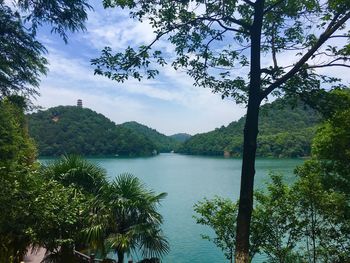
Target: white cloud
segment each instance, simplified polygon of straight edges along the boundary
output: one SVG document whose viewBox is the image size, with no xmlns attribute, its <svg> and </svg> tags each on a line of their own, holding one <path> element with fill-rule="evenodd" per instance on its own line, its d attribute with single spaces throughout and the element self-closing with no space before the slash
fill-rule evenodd
<svg viewBox="0 0 350 263">
<path fill-rule="evenodd" d="M 61 50 L 59 51 L 50 47 L 48 58 L 50 63 L 48 76 L 43 79 L 41 87 L 41 96 L 38 100 L 38 104 L 47 107 L 62 105 L 75 105 L 78 98 L 82 99 L 85 106 L 105 115 L 116 123 L 134 120 L 149 126 L 167 134 L 171 134 L 179 132 L 197 133 L 212 130 L 239 118 L 245 113 L 243 108 L 235 106 L 234 102 L 227 100 L 221 100 L 220 96 L 213 94 L 209 90 L 193 86 L 191 78 L 184 73 L 176 71 L 170 67 L 164 67 L 156 80 L 147 80 L 139 82 L 131 79 L 122 84 L 100 76 L 95 76 L 89 62 L 77 57 L 73 57 Z"/>
</svg>

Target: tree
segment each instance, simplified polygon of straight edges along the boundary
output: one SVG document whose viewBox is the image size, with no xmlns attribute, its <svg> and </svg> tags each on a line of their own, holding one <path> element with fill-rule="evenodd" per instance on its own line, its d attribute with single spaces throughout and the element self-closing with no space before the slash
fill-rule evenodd
<svg viewBox="0 0 350 263">
<path fill-rule="evenodd" d="M 66 187 L 70 186 L 80 190 L 84 193 L 93 196 L 97 195 L 102 187 L 107 183 L 106 175 L 106 171 L 102 168 L 96 164 L 94 164 L 76 155 L 66 155 L 64 156 L 43 168 L 43 175 L 50 180 L 54 180 L 59 182 Z"/>
<path fill-rule="evenodd" d="M 193 217 L 196 219 L 196 223 L 210 227 L 215 232 L 215 237 L 211 237 L 210 235 L 202 235 L 202 238 L 212 242 L 219 248 L 222 250 L 226 258 L 232 263 L 234 258 L 236 230 L 236 225 L 235 218 L 237 217 L 238 205 L 229 199 L 225 199 L 217 196 L 210 200 L 206 198 L 194 205 L 194 211 L 198 214 Z M 258 226 L 257 221 L 253 225 L 254 230 L 251 236 L 251 241 L 252 247 L 250 251 L 250 258 L 252 259 L 255 254 L 259 252 L 259 247 L 262 240 L 261 231 L 254 226 Z"/>
<path fill-rule="evenodd" d="M 255 193 L 256 203 L 254 210 L 254 216 L 255 228 L 259 231 L 262 238 L 260 242 L 260 251 L 268 256 L 269 262 L 277 262 L 281 263 L 294 262 L 299 262 L 299 255 L 295 250 L 301 241 L 302 227 L 299 220 L 297 201 L 300 197 L 296 195 L 293 188 L 284 183 L 281 175 L 273 174 L 271 176 L 272 181 L 267 186 L 267 191 L 259 191 Z"/>
<path fill-rule="evenodd" d="M 350 204 L 345 192 L 335 191 L 325 184 L 323 179 L 322 164 L 316 160 L 309 160 L 295 170 L 299 178 L 293 187 L 294 194 L 298 197 L 295 206 L 297 210 L 296 214 L 299 219 L 302 232 L 302 237 L 301 241 L 306 245 L 301 253 L 306 261 L 311 262 L 346 262 L 350 260 L 348 252 L 350 248 Z"/>
<path fill-rule="evenodd" d="M 210 227 L 214 230 L 216 237 L 212 238 L 208 235 L 202 235 L 202 238 L 213 242 L 216 246 L 222 250 L 226 258 L 232 263 L 234 257 L 235 227 L 236 227 L 234 219 L 235 220 L 237 212 L 237 206 L 230 200 L 216 197 L 212 200 L 205 199 L 194 206 L 194 211 L 200 215 L 195 217 L 197 224 L 205 225 Z"/>
<path fill-rule="evenodd" d="M 24 114 L 25 102 L 23 98 L 16 96 L 7 97 L 7 98 L 0 101 L 0 168 L 10 171 L 18 164 L 30 166 L 32 165 L 36 157 L 36 151 L 33 140 L 29 136 Z"/>
<path fill-rule="evenodd" d="M 93 211 L 91 218 L 90 226 L 84 231 L 88 241 L 93 247 L 101 250 L 103 254 L 112 250 L 118 255 L 118 262 L 123 263 L 125 254 L 137 249 L 141 251 L 143 257 L 159 257 L 168 252 L 169 248 L 167 240 L 163 235 L 160 227 L 162 223 L 162 217 L 157 211 L 157 207 L 162 199 L 166 196 L 166 193 L 155 194 L 154 192 L 146 189 L 139 179 L 129 174 L 122 174 L 115 179 L 111 184 L 105 186 L 101 193 L 96 197 Z"/>
<path fill-rule="evenodd" d="M 223 97 L 232 97 L 238 102 L 247 102 L 247 114 L 244 132 L 244 143 L 239 211 L 237 219 L 236 262 L 248 262 L 249 252 L 249 240 L 251 216 L 253 207 L 253 195 L 258 127 L 259 109 L 261 102 L 270 95 L 292 95 L 321 89 L 321 83 L 335 83 L 337 79 L 319 74 L 315 69 L 329 67 L 349 67 L 348 59 L 350 52 L 350 45 L 346 43 L 350 36 L 346 31 L 346 24 L 350 17 L 350 2 L 339 0 L 320 1 L 316 0 L 267 0 L 197 1 L 103 0 L 104 7 L 121 7 L 130 9 L 130 16 L 141 21 L 147 20 L 155 30 L 155 40 L 136 49 L 129 47 L 123 52 L 112 53 L 111 48 L 105 47 L 100 58 L 92 60 L 92 64 L 96 66 L 95 73 L 119 81 L 124 81 L 130 77 L 141 79 L 145 75 L 152 79 L 158 72 L 157 67 L 151 67 L 152 62 L 164 66 L 169 59 L 174 69 L 183 68 L 193 78 L 195 85 L 211 88 L 213 92 L 221 93 Z M 154 50 L 157 42 L 166 37 L 173 46 L 175 54 L 163 56 L 161 50 Z M 288 53 L 296 57 L 291 63 L 283 58 Z M 271 57 L 271 61 L 262 61 L 267 56 Z M 236 72 L 237 68 L 241 68 L 239 76 Z M 334 43 L 338 39 L 339 43 Z"/>
<path fill-rule="evenodd" d="M 37 89 L 39 85 L 41 75 L 47 73 L 47 61 L 44 57 L 46 50 L 44 46 L 35 39 L 37 27 L 44 23 L 52 25 L 52 31 L 58 33 L 67 42 L 67 30 L 73 31 L 84 30 L 84 23 L 87 18 L 87 10 L 92 7 L 83 0 L 78 0 L 70 1 L 66 0 L 52 1 L 43 0 L 35 1 L 20 0 L 15 2 L 16 12 L 6 4 L 4 0 L 0 0 L 0 94 L 0 98 L 14 94 L 22 95 L 29 97 L 39 95 Z"/>
<path fill-rule="evenodd" d="M 80 231 L 83 227 L 82 218 L 87 204 L 85 196 L 72 187 L 65 187 L 61 184 L 51 179 L 43 178 L 39 172 L 39 164 L 35 162 L 35 157 L 36 150 L 33 143 L 28 134 L 24 115 L 25 99 L 17 96 L 11 96 L 0 101 L 0 209 L 4 216 L 0 216 L 0 262 L 16 263 L 21 262 L 29 247 L 44 247 L 50 252 L 58 252 L 61 256 L 63 252 L 69 252 L 68 248 L 72 248 Z"/>
</svg>

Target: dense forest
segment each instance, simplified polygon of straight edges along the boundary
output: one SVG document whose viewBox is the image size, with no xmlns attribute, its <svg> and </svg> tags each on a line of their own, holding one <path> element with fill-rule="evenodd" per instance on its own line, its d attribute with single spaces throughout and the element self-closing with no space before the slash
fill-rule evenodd
<svg viewBox="0 0 350 263">
<path fill-rule="evenodd" d="M 137 133 L 141 134 L 145 136 L 155 145 L 157 150 L 160 152 L 170 152 L 174 150 L 180 146 L 179 140 L 170 136 L 167 136 L 158 132 L 157 130 L 153 129 L 141 124 L 134 121 L 130 121 L 132 122 L 127 122 L 117 126 L 126 128 L 132 130 Z"/>
<path fill-rule="evenodd" d="M 298 157 L 310 155 L 311 143 L 320 120 L 320 114 L 301 103 L 288 103 L 283 99 L 278 99 L 272 103 L 266 104 L 261 107 L 260 114 L 258 144 L 257 155 L 261 157 Z M 199 155 L 220 155 L 241 156 L 243 144 L 243 133 L 245 118 L 242 118 L 229 124 L 227 127 L 223 126 L 213 131 L 193 136 L 182 145 L 178 150 L 179 153 Z"/>
<path fill-rule="evenodd" d="M 174 134 L 170 136 L 168 137 L 170 137 L 177 141 L 182 143 L 186 141 L 191 138 L 191 135 L 186 133 L 176 133 L 178 134 Z"/>
<path fill-rule="evenodd" d="M 67 153 L 72 153 L 95 156 L 110 155 L 130 156 L 151 155 L 154 150 L 158 148 L 152 141 L 142 134 L 134 130 L 129 129 L 121 125 L 117 125 L 104 116 L 86 108 L 81 108 L 73 106 L 60 106 L 28 115 L 29 132 L 36 142 L 40 156 L 55 156 Z"/>
</svg>

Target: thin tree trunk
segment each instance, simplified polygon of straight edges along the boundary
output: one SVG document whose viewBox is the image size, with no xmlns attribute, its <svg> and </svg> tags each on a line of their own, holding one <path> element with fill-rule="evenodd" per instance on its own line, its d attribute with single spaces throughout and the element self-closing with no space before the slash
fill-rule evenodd
<svg viewBox="0 0 350 263">
<path fill-rule="evenodd" d="M 246 121 L 244 131 L 244 136 L 243 159 L 241 177 L 241 184 L 239 206 L 237 221 L 236 249 L 235 260 L 236 263 L 245 263 L 249 262 L 249 245 L 250 225 L 253 206 L 253 193 L 255 169 L 255 160 L 257 140 L 259 107 L 260 103 L 256 102 L 251 102 L 248 106 Z"/>
<path fill-rule="evenodd" d="M 118 263 L 124 263 L 124 252 L 122 252 L 118 251 L 117 253 L 118 259 Z"/>
<path fill-rule="evenodd" d="M 257 142 L 258 129 L 259 111 L 260 104 L 262 99 L 261 94 L 261 65 L 260 60 L 261 38 L 261 33 L 263 17 L 264 4 L 264 0 L 257 0 L 255 6 L 254 21 L 250 31 L 251 39 L 251 59 L 249 95 L 244 133 L 243 158 L 241 176 L 241 182 L 239 206 L 237 221 L 236 246 L 235 261 L 237 263 L 247 263 L 250 261 L 249 254 L 249 247 L 250 225 L 253 207 L 253 193 L 254 187 L 255 165 Z"/>
</svg>

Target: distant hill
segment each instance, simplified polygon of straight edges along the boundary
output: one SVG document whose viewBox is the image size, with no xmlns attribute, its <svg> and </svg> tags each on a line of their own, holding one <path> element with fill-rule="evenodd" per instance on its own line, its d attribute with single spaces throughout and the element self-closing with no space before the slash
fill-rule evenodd
<svg viewBox="0 0 350 263">
<path fill-rule="evenodd" d="M 320 120 L 320 114 L 300 103 L 292 107 L 283 99 L 278 99 L 272 103 L 263 105 L 261 109 L 259 124 L 259 130 L 257 156 L 266 157 L 297 157 L 310 155 L 311 142 L 316 130 L 316 127 Z M 223 126 L 210 132 L 194 135 L 181 146 L 177 152 L 186 154 L 203 155 L 220 155 L 241 156 L 243 143 L 243 133 L 245 118 L 243 117 L 237 121 L 231 123 L 226 127 Z"/>
<path fill-rule="evenodd" d="M 132 122 L 127 122 L 117 126 L 126 128 L 143 135 L 146 137 L 155 145 L 159 152 L 169 152 L 173 150 L 175 150 L 180 146 L 180 142 L 174 138 L 165 135 L 160 133 L 156 130 L 149 127 L 141 124 L 134 121 L 130 121 Z"/>
<path fill-rule="evenodd" d="M 191 138 L 191 135 L 186 133 L 177 133 L 179 134 L 175 134 L 168 137 L 172 138 L 177 141 L 182 143 L 186 141 Z"/>
<path fill-rule="evenodd" d="M 47 110 L 34 113 L 28 115 L 29 132 L 36 142 L 41 156 L 55 156 L 67 153 L 72 153 L 95 156 L 112 155 L 131 156 L 150 155 L 157 147 L 153 142 L 144 135 L 134 130 L 121 125 L 116 126 L 114 122 L 111 121 L 106 117 L 87 108 L 81 108 L 74 106 L 58 106 Z"/>
</svg>

